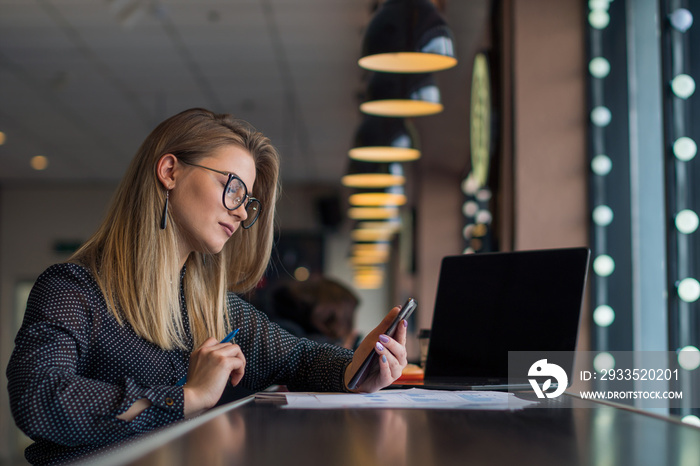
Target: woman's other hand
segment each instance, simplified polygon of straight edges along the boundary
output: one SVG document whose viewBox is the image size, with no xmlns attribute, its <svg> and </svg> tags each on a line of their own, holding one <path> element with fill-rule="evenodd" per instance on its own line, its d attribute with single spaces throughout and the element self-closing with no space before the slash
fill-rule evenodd
<svg viewBox="0 0 700 466">
<path fill-rule="evenodd" d="M 360 344 L 354 355 L 352 362 L 347 368 L 345 374 L 345 384 L 348 384 L 357 367 L 362 364 L 368 354 L 372 351 L 376 352 L 378 357 L 378 365 L 371 369 L 361 384 L 357 387 L 356 391 L 363 392 L 374 392 L 389 385 L 401 376 L 403 370 L 407 363 L 407 353 L 405 348 L 407 329 L 407 323 L 404 319 L 398 325 L 393 338 L 385 334 L 389 327 L 400 311 L 401 307 L 397 306 L 392 309 L 382 321 Z"/>
</svg>

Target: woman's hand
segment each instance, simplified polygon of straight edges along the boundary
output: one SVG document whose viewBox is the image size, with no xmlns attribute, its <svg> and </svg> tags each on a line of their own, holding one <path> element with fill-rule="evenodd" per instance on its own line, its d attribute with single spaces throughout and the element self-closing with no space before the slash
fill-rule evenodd
<svg viewBox="0 0 700 466">
<path fill-rule="evenodd" d="M 228 381 L 235 387 L 244 376 L 246 360 L 239 346 L 231 343 L 219 343 L 215 338 L 209 338 L 191 354 L 186 384 L 184 388 L 184 413 L 186 418 L 194 416 L 206 409 L 213 407 L 221 397 Z"/>
<path fill-rule="evenodd" d="M 357 387 L 356 391 L 363 392 L 374 392 L 389 385 L 401 376 L 403 369 L 407 364 L 405 342 L 406 344 L 407 323 L 404 319 L 398 325 L 393 338 L 384 334 L 398 314 L 402 307 L 398 306 L 392 309 L 383 320 L 360 344 L 354 355 L 352 362 L 347 368 L 345 374 L 345 381 L 346 387 L 352 376 L 371 351 L 375 351 L 378 356 L 378 364 L 367 375 L 362 383 Z"/>
</svg>

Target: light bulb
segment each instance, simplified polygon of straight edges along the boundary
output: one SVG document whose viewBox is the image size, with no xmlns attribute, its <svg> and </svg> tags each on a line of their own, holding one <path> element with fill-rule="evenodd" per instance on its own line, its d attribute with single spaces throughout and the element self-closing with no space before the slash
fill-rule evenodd
<svg viewBox="0 0 700 466">
<path fill-rule="evenodd" d="M 615 359 L 610 353 L 606 352 L 601 352 L 594 357 L 593 362 L 594 367 L 597 372 L 601 372 L 604 370 L 609 370 L 614 369 L 615 365 Z"/>
<path fill-rule="evenodd" d="M 678 76 L 674 77 L 671 83 L 671 86 L 674 94 L 680 98 L 687 99 L 692 96 L 695 90 L 695 83 L 692 77 L 688 75 L 684 74 L 679 74 Z"/>
<path fill-rule="evenodd" d="M 669 15 L 669 19 L 672 26 L 676 29 L 681 32 L 685 32 L 692 26 L 693 22 L 693 17 L 692 13 L 688 10 L 684 8 L 680 8 L 675 10 Z"/>
<path fill-rule="evenodd" d="M 607 77 L 611 69 L 610 64 L 608 60 L 602 57 L 597 57 L 592 59 L 589 63 L 589 71 L 591 75 L 597 78 L 603 78 Z"/>
<path fill-rule="evenodd" d="M 592 215 L 594 223 L 600 226 L 608 226 L 612 222 L 614 215 L 612 210 L 609 206 L 605 205 L 600 205 L 593 210 Z"/>
<path fill-rule="evenodd" d="M 700 223 L 698 216 L 695 212 L 689 209 L 686 209 L 681 211 L 676 215 L 675 222 L 676 227 L 679 232 L 686 234 L 690 234 L 696 231 Z"/>
<path fill-rule="evenodd" d="M 700 365 L 700 352 L 697 347 L 693 346 L 686 346 L 681 348 L 677 356 L 679 365 L 684 369 L 690 371 L 697 369 Z"/>
<path fill-rule="evenodd" d="M 478 211 L 479 207 L 477 202 L 473 201 L 468 201 L 463 204 L 463 208 L 462 209 L 464 216 L 468 217 L 472 217 L 475 216 Z"/>
<path fill-rule="evenodd" d="M 681 300 L 691 303 L 697 301 L 700 297 L 700 283 L 696 279 L 692 278 L 685 278 L 679 282 L 677 289 L 678 294 Z"/>
<path fill-rule="evenodd" d="M 603 254 L 596 257 L 593 263 L 593 268 L 596 274 L 602 277 L 606 277 L 612 274 L 615 268 L 615 264 L 613 259 L 608 255 Z"/>
<path fill-rule="evenodd" d="M 596 175 L 603 176 L 609 174 L 612 168 L 612 161 L 607 155 L 599 154 L 594 157 L 591 162 L 591 167 L 593 171 Z"/>
<path fill-rule="evenodd" d="M 30 161 L 30 164 L 32 168 L 38 171 L 46 169 L 48 165 L 48 160 L 45 156 L 41 155 L 37 155 L 37 156 L 32 157 Z"/>
<path fill-rule="evenodd" d="M 588 17 L 589 23 L 593 28 L 601 30 L 608 26 L 610 19 L 608 12 L 604 10 L 600 9 L 595 9 L 589 13 Z"/>
<path fill-rule="evenodd" d="M 680 137 L 674 142 L 673 147 L 673 152 L 677 159 L 683 161 L 689 161 L 693 159 L 697 153 L 697 145 L 694 140 L 688 137 Z"/>
<path fill-rule="evenodd" d="M 613 323 L 615 318 L 615 313 L 613 309 L 608 305 L 600 305 L 596 307 L 593 313 L 593 319 L 596 324 L 601 327 L 607 327 Z"/>
<path fill-rule="evenodd" d="M 485 210 L 482 210 L 478 211 L 475 219 L 477 223 L 484 224 L 490 224 L 492 220 L 492 215 L 490 211 L 483 209 Z"/>
<path fill-rule="evenodd" d="M 600 127 L 604 127 L 608 125 L 611 121 L 612 115 L 610 110 L 606 107 L 602 106 L 598 106 L 593 109 L 590 116 L 592 121 L 596 126 Z"/>
</svg>

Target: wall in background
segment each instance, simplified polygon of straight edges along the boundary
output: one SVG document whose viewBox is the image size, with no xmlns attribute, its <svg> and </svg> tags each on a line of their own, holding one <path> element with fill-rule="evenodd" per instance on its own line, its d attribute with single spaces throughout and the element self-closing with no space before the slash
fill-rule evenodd
<svg viewBox="0 0 700 466">
<path fill-rule="evenodd" d="M 0 192 L 0 373 L 4 381 L 0 393 L 0 451 L 7 452 L 18 448 L 16 440 L 18 432 L 11 419 L 5 374 L 7 363 L 12 350 L 16 331 L 21 322 L 17 322 L 15 309 L 23 307 L 16 300 L 16 286 L 34 281 L 41 272 L 51 264 L 66 260 L 69 253 L 56 251 L 56 247 L 86 240 L 96 228 L 103 217 L 106 208 L 115 186 L 94 185 L 74 186 L 54 186 L 38 187 L 33 185 L 28 187 L 4 187 Z M 14 456 L 22 457 L 23 446 L 20 452 L 13 452 Z"/>
</svg>

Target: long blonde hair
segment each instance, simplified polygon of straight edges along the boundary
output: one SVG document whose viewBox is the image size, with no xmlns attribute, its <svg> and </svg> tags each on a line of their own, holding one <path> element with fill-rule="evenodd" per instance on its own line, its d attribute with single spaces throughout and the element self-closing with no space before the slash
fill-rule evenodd
<svg viewBox="0 0 700 466">
<path fill-rule="evenodd" d="M 128 322 L 138 335 L 164 349 L 186 348 L 185 334 L 179 299 L 180 274 L 177 247 L 178 229 L 177 218 L 169 215 L 167 229 L 161 230 L 159 225 L 166 191 L 156 176 L 157 161 L 164 155 L 170 153 L 185 162 L 195 163 L 222 146 L 235 145 L 248 151 L 254 159 L 256 171 L 255 196 L 262 203 L 262 210 L 256 224 L 249 230 L 239 228 L 218 254 L 191 253 L 187 260 L 184 293 L 188 309 L 190 326 L 195 347 L 211 336 L 221 339 L 230 328 L 226 304 L 226 291 L 242 293 L 251 290 L 262 277 L 268 264 L 272 247 L 275 206 L 279 190 L 279 155 L 267 138 L 243 120 L 197 108 L 184 111 L 164 121 L 155 128 L 139 148 L 115 194 L 105 219 L 95 233 L 70 259 L 91 269 L 111 311 L 120 323 Z"/>
</svg>

